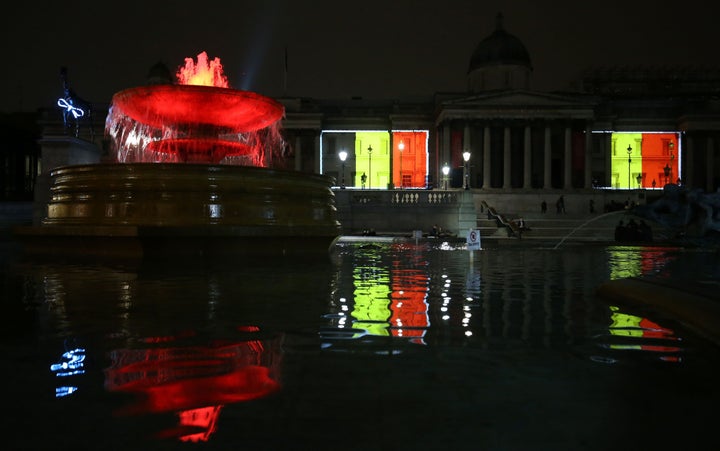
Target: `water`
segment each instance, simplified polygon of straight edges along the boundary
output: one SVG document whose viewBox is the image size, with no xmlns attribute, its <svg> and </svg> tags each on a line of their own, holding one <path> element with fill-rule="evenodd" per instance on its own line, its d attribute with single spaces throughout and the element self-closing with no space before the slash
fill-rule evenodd
<svg viewBox="0 0 720 451">
<path fill-rule="evenodd" d="M 595 288 L 609 279 L 644 275 L 718 284 L 718 252 L 674 248 L 577 245 L 548 249 L 485 243 L 482 251 L 468 252 L 461 243 L 430 240 L 395 242 L 379 238 L 341 241 L 326 262 L 161 262 L 127 265 L 34 262 L 5 254 L 0 278 L 4 319 L 2 368 L 6 414 L 1 426 L 6 449 L 199 449 L 576 450 L 695 448 L 696 443 L 718 444 L 715 415 L 720 396 L 717 386 L 720 350 L 673 320 L 649 311 L 640 313 L 596 297 Z"/>
</svg>

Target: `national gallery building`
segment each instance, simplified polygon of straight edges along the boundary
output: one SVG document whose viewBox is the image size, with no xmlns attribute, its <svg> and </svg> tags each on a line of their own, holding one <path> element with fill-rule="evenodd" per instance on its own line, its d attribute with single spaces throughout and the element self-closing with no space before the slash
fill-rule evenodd
<svg viewBox="0 0 720 451">
<path fill-rule="evenodd" d="M 658 69 L 613 68 L 589 73 L 581 80 L 582 92 L 537 92 L 530 89 L 532 73 L 531 57 L 520 40 L 503 29 L 500 19 L 496 30 L 479 44 L 470 56 L 467 77 L 468 93 L 437 94 L 427 103 L 371 102 L 359 98 L 337 102 L 308 99 L 280 99 L 286 107 L 284 132 L 295 169 L 334 175 L 341 185 L 359 187 L 364 184 L 366 188 L 424 188 L 463 187 L 509 192 L 556 189 L 567 190 L 661 188 L 667 183 L 679 183 L 713 193 L 720 185 L 720 72 L 667 67 Z"/>
</svg>

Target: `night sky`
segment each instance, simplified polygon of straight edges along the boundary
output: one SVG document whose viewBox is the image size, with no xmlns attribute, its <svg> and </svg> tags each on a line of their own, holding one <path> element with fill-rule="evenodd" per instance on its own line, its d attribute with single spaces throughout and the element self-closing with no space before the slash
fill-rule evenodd
<svg viewBox="0 0 720 451">
<path fill-rule="evenodd" d="M 145 83 L 149 68 L 160 61 L 174 71 L 188 59 L 206 50 L 210 58 L 220 58 L 232 88 L 252 90 L 271 97 L 292 96 L 327 98 L 361 97 L 387 99 L 430 98 L 435 92 L 463 92 L 470 56 L 479 42 L 494 31 L 498 11 L 503 13 L 505 30 L 519 38 L 529 51 L 533 65 L 533 89 L 544 91 L 569 89 L 572 80 L 589 67 L 637 65 L 655 67 L 680 64 L 702 67 L 717 66 L 717 17 L 707 10 L 710 1 L 687 0 L 668 7 L 666 2 L 635 0 L 596 2 L 557 0 L 542 2 L 535 0 L 495 1 L 471 0 L 393 0 L 354 2 L 324 0 L 188 1 L 129 0 L 121 2 L 87 1 L 17 1 L 4 9 L 1 31 L 4 45 L 0 112 L 29 111 L 52 106 L 62 91 L 60 67 L 67 66 L 70 85 L 80 97 L 95 103 L 109 103 L 115 92 Z"/>
</svg>

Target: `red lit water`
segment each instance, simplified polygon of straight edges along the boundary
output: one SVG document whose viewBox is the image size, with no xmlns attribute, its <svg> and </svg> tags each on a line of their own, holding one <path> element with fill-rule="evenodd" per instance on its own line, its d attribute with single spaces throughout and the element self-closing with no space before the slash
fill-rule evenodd
<svg viewBox="0 0 720 451">
<path fill-rule="evenodd" d="M 114 161 L 125 163 L 140 162 L 160 162 L 226 164 L 265 167 L 270 165 L 273 155 L 282 151 L 283 142 L 279 129 L 280 120 L 284 114 L 284 108 L 279 102 L 257 93 L 229 88 L 219 58 L 209 61 L 204 51 L 197 57 L 197 63 L 188 57 L 177 73 L 178 84 L 149 85 L 126 89 L 115 94 L 105 123 L 106 134 L 110 137 Z"/>
</svg>

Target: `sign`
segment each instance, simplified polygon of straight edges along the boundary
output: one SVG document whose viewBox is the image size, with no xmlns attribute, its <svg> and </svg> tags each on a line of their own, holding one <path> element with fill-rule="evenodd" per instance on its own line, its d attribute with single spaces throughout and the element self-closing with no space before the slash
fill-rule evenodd
<svg viewBox="0 0 720 451">
<path fill-rule="evenodd" d="M 481 250 L 481 244 L 480 229 L 469 229 L 466 239 L 467 247 L 468 250 Z"/>
</svg>

